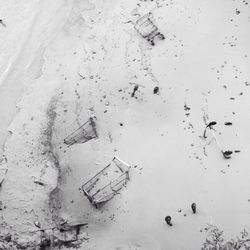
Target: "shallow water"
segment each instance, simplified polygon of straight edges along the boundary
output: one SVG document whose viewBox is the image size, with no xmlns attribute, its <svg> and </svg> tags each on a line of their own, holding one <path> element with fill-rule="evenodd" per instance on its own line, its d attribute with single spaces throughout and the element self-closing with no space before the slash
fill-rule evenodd
<svg viewBox="0 0 250 250">
<path fill-rule="evenodd" d="M 43 65 L 43 54 L 46 47 L 61 28 L 64 22 L 71 5 L 70 1 L 53 1 L 52 5 L 50 1 L 14 1 L 2 2 L 0 4 L 1 17 L 6 25 L 6 27 L 1 27 L 0 32 L 0 92 L 0 111 L 1 115 L 0 128 L 0 154 L 2 154 L 4 144 L 6 140 L 8 127 L 18 111 L 18 103 L 21 99 L 26 88 L 33 83 L 36 79 L 40 77 Z"/>
</svg>

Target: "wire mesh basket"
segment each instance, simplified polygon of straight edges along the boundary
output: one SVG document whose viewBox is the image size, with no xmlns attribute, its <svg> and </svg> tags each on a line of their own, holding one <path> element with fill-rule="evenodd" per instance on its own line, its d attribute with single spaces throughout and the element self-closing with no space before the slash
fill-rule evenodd
<svg viewBox="0 0 250 250">
<path fill-rule="evenodd" d="M 134 27 L 139 34 L 149 42 L 150 42 L 151 45 L 155 45 L 154 40 L 155 37 L 159 37 L 160 39 L 164 40 L 165 38 L 163 34 L 159 32 L 158 27 L 153 23 L 152 18 L 152 14 L 150 11 L 149 13 L 139 18 L 136 22 L 134 26 Z"/>
<path fill-rule="evenodd" d="M 68 145 L 72 145 L 76 143 L 84 143 L 90 140 L 98 137 L 96 129 L 95 119 L 94 117 L 90 117 L 88 121 L 84 123 L 84 124 L 69 135 L 64 139 L 64 143 Z"/>
<path fill-rule="evenodd" d="M 97 208 L 101 206 L 108 201 L 114 197 L 127 183 L 129 179 L 129 170 L 131 166 L 118 158 L 119 157 L 114 157 L 111 163 L 105 167 L 95 175 L 92 178 L 82 185 L 82 189 L 84 193 L 92 204 Z"/>
</svg>

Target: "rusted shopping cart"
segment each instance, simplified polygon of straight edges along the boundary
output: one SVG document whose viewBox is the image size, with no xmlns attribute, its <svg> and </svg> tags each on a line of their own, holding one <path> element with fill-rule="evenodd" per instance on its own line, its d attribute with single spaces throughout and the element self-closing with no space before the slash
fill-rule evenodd
<svg viewBox="0 0 250 250">
<path fill-rule="evenodd" d="M 92 178 L 82 185 L 82 189 L 84 193 L 87 197 L 90 202 L 97 208 L 99 208 L 116 195 L 127 183 L 129 179 L 129 170 L 131 166 L 118 158 L 119 157 L 114 157 L 111 163 L 109 164 L 92 177 Z"/>
<path fill-rule="evenodd" d="M 134 26 L 134 27 L 139 34 L 144 38 L 153 46 L 155 45 L 154 39 L 157 37 L 158 37 L 162 40 L 166 39 L 165 38 L 163 34 L 159 32 L 158 27 L 153 23 L 152 18 L 152 14 L 150 11 L 149 13 L 139 18 L 136 22 Z"/>
</svg>

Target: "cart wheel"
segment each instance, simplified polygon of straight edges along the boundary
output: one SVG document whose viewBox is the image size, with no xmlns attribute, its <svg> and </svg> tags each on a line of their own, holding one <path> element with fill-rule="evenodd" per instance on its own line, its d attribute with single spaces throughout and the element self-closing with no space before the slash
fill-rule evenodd
<svg viewBox="0 0 250 250">
<path fill-rule="evenodd" d="M 166 37 L 162 34 L 160 34 L 160 37 L 163 41 L 165 38 Z"/>
</svg>

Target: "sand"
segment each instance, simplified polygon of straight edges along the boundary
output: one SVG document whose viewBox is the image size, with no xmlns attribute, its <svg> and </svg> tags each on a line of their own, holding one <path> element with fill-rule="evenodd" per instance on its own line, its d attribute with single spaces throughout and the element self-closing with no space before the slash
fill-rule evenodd
<svg viewBox="0 0 250 250">
<path fill-rule="evenodd" d="M 26 3 L 32 16 L 26 21 L 27 32 L 23 34 L 23 45 L 12 52 L 10 66 L 1 66 L 2 82 L 0 91 L 1 113 L 1 142 L 4 147 L 3 167 L 7 167 L 8 171 L 1 190 L 1 199 L 6 208 L 1 211 L 3 232 L 15 235 L 19 242 L 30 244 L 39 241 L 39 234 L 29 233 L 35 230 L 34 221 L 39 221 L 44 228 L 65 220 L 74 223 L 88 223 L 88 228 L 83 230 L 89 237 L 78 249 L 108 250 L 113 249 L 174 249 L 200 249 L 207 236 L 206 229 L 208 223 L 220 227 L 228 240 L 237 235 L 244 229 L 249 230 L 249 171 L 247 158 L 249 154 L 249 66 L 250 47 L 249 21 L 250 15 L 249 6 L 241 1 L 161 1 L 103 1 L 54 1 L 52 7 L 49 1 Z M 130 172 L 131 179 L 126 187 L 100 210 L 94 208 L 81 191 L 82 184 L 97 171 L 108 164 L 115 155 L 132 165 Z M 153 47 L 135 31 L 131 22 L 149 11 L 153 13 L 155 23 L 166 37 L 165 41 L 157 40 Z M 92 115 L 96 115 L 98 138 L 83 144 L 76 144 L 69 147 L 62 142 L 64 138 Z M 233 154 L 231 159 L 225 160 L 215 142 L 209 143 L 211 136 L 206 141 L 201 137 L 206 125 L 204 121 L 217 121 L 216 134 L 224 150 L 241 151 Z M 173 227 L 169 227 L 164 220 L 166 215 L 171 215 Z M 193 202 L 197 203 L 197 213 L 193 214 L 191 208 Z M 13 31 L 13 37 L 7 38 L 14 43 L 19 35 Z M 44 182 L 43 186 L 34 183 L 36 177 Z M 137 83 L 139 87 L 134 97 L 130 97 Z M 159 86 L 159 94 L 153 94 L 153 88 Z M 226 126 L 224 122 L 232 122 L 232 126 Z M 13 5 L 22 6 L 13 1 Z"/>
</svg>

